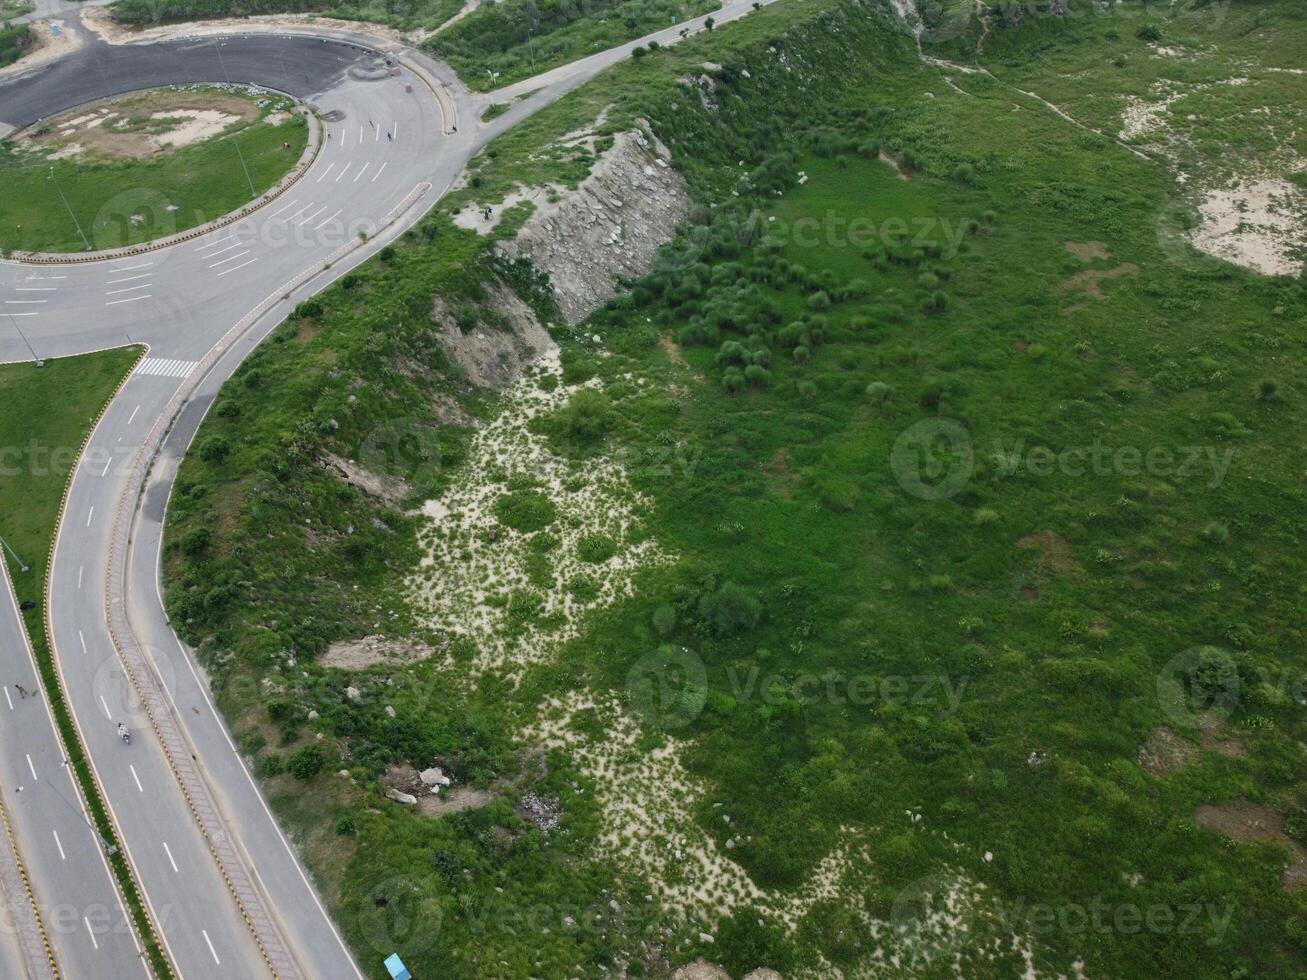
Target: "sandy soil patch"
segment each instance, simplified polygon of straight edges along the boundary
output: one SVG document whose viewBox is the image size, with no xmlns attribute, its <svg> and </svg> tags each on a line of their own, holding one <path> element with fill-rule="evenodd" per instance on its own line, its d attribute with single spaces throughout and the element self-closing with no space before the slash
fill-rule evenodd
<svg viewBox="0 0 1307 980">
<path fill-rule="evenodd" d="M 1273 842 L 1285 846 L 1289 852 L 1289 861 L 1281 875 L 1282 884 L 1290 890 L 1307 885 L 1307 850 L 1284 831 L 1284 814 L 1265 806 L 1242 800 L 1236 800 L 1219 806 L 1209 805 L 1198 806 L 1194 819 L 1198 826 L 1215 831 L 1228 838 L 1240 842 Z"/>
<path fill-rule="evenodd" d="M 584 615 L 633 594 L 635 574 L 642 566 L 671 560 L 653 540 L 635 534 L 641 523 L 639 513 L 649 503 L 632 488 L 621 465 L 600 457 L 578 467 L 550 451 L 545 437 L 531 430 L 531 420 L 560 408 L 583 386 L 563 384 L 556 347 L 504 391 L 501 414 L 476 432 L 458 480 L 440 497 L 423 505 L 428 524 L 419 532 L 420 566 L 407 580 L 414 611 L 428 628 L 465 642 L 472 659 L 465 672 L 473 677 L 495 669 L 515 682 L 528 665 L 548 661 L 565 642 L 578 635 Z M 497 520 L 495 505 L 516 487 L 548 499 L 556 515 L 542 531 L 522 532 Z M 582 542 L 600 535 L 613 543 L 615 553 L 599 563 L 582 559 Z"/>
<path fill-rule="evenodd" d="M 1233 187 L 1208 190 L 1199 205 L 1201 223 L 1191 236 L 1193 246 L 1206 253 L 1267 275 L 1299 275 L 1303 267 L 1301 252 L 1307 245 L 1307 201 L 1296 186 L 1283 178 L 1243 181 Z"/>
<path fill-rule="evenodd" d="M 217 135 L 234 123 L 240 118 L 218 110 L 181 109 L 154 113 L 150 117 L 156 120 L 177 119 L 182 121 L 169 130 L 154 137 L 161 146 L 174 149 L 190 145 Z"/>
<path fill-rule="evenodd" d="M 490 205 L 474 202 L 466 203 L 453 217 L 454 224 L 461 228 L 475 231 L 480 235 L 487 235 L 497 227 L 505 212 L 514 205 L 523 201 L 542 202 L 551 187 L 538 188 L 522 188 L 509 193 L 500 203 Z M 564 188 L 552 188 L 560 192 Z"/>
<path fill-rule="evenodd" d="M 1095 260 L 1105 260 L 1109 258 L 1109 250 L 1105 243 L 1098 241 L 1089 241 L 1081 243 L 1069 241 L 1063 243 L 1067 251 L 1083 262 L 1089 262 Z"/>
<path fill-rule="evenodd" d="M 145 159 L 214 138 L 235 124 L 256 119 L 260 111 L 256 95 L 281 101 L 281 96 L 268 96 L 256 88 L 249 97 L 221 89 L 207 88 L 166 88 L 108 99 L 73 109 L 27 128 L 16 137 L 24 149 L 49 150 L 51 159 L 60 159 L 79 153 L 123 159 Z"/>
</svg>

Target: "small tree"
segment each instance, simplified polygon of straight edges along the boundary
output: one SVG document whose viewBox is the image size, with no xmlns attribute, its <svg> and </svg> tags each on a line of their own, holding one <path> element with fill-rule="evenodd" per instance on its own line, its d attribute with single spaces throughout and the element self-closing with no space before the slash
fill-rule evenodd
<svg viewBox="0 0 1307 980">
<path fill-rule="evenodd" d="M 710 32 L 712 31 L 715 24 L 715 20 L 711 17 L 706 17 L 704 24 L 705 29 Z"/>
<path fill-rule="evenodd" d="M 733 582 L 726 582 L 715 593 L 701 598 L 699 612 L 717 634 L 725 636 L 752 629 L 756 626 L 761 616 L 761 604 L 747 591 Z"/>
<path fill-rule="evenodd" d="M 866 386 L 866 395 L 873 400 L 879 405 L 883 406 L 893 395 L 893 390 L 891 386 L 884 382 L 880 381 L 873 381 Z"/>
<path fill-rule="evenodd" d="M 326 755 L 321 746 L 314 742 L 303 746 L 292 753 L 287 762 L 287 770 L 293 776 L 298 779 L 307 781 L 315 776 L 324 768 L 326 761 Z"/>
</svg>

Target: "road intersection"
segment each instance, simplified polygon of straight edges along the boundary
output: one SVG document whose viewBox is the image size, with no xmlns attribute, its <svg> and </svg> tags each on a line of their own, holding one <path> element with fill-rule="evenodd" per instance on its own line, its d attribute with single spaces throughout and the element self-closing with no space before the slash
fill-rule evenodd
<svg viewBox="0 0 1307 980">
<path fill-rule="evenodd" d="M 445 67 L 407 50 L 385 64 L 383 45 L 340 34 L 246 34 L 113 47 L 97 40 L 31 73 L 0 81 L 0 133 L 100 97 L 176 82 L 236 81 L 282 91 L 314 107 L 324 128 L 320 149 L 298 182 L 246 217 L 161 248 L 92 261 L 0 262 L 0 362 L 55 357 L 135 344 L 149 348 L 96 424 L 71 476 L 48 577 L 47 616 L 52 650 L 76 726 L 164 951 L 178 974 L 193 979 L 267 975 L 349 980 L 361 974 L 213 707 L 201 666 L 169 626 L 159 591 L 162 525 L 176 467 L 222 383 L 298 303 L 358 265 L 417 221 L 451 185 L 472 155 L 506 129 L 653 39 L 675 44 L 682 26 L 675 26 L 488 95 L 472 95 Z M 0 702 L 0 799 L 25 798 L 13 812 L 20 847 L 41 892 L 38 908 L 104 909 L 78 929 L 49 929 L 55 954 L 67 976 L 127 978 L 147 971 L 41 697 L 8 708 Z M 0 679 L 40 690 L 13 603 L 0 594 Z M 510 110 L 487 124 L 477 122 L 486 104 L 517 99 Z M 753 4 L 736 0 L 714 15 L 720 24 L 750 12 Z M 134 209 L 151 204 L 145 190 L 106 207 Z M 114 736 L 118 720 L 139 734 L 128 747 Z"/>
</svg>

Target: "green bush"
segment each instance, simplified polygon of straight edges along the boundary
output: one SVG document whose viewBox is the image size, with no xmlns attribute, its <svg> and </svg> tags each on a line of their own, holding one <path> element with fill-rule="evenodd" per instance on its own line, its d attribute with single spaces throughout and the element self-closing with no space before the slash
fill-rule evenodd
<svg viewBox="0 0 1307 980">
<path fill-rule="evenodd" d="M 291 753 L 286 764 L 286 770 L 295 778 L 301 780 L 309 780 L 321 772 L 327 761 L 326 753 L 318 743 L 314 742 L 305 745 Z"/>
<path fill-rule="evenodd" d="M 753 629 L 760 620 L 762 609 L 761 604 L 747 590 L 732 582 L 726 582 L 715 592 L 702 598 L 699 605 L 699 613 L 716 634 L 728 636 Z"/>
<path fill-rule="evenodd" d="M 552 524 L 556 517 L 556 508 L 549 498 L 537 490 L 516 490 L 503 495 L 494 503 L 494 512 L 499 521 L 509 527 L 522 532 L 537 531 Z"/>
</svg>

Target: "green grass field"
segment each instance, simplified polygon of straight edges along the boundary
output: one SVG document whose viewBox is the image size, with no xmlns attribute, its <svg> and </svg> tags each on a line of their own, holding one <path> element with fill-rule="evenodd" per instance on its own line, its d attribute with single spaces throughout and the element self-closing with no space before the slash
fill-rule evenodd
<svg viewBox="0 0 1307 980">
<path fill-rule="evenodd" d="M 240 207 L 274 185 L 299 160 L 308 136 L 304 119 L 296 114 L 273 126 L 264 121 L 272 112 L 284 112 L 289 103 L 275 95 L 258 111 L 258 119 L 233 125 L 226 131 L 201 142 L 142 159 L 112 158 L 91 149 L 77 159 L 48 160 L 48 152 L 19 148 L 12 140 L 0 145 L 0 176 L 8 191 L 0 202 L 0 248 L 8 250 L 66 252 L 111 248 L 149 241 L 205 223 Z M 158 130 L 158 121 L 142 115 L 132 117 L 131 131 L 147 135 Z M 165 92 L 154 92 L 146 97 L 166 101 Z"/>
<path fill-rule="evenodd" d="M 344 485 L 318 463 L 324 450 L 415 480 L 413 506 L 469 478 L 469 423 L 423 407 L 460 397 L 480 420 L 514 407 L 468 391 L 430 336 L 430 292 L 465 312 L 505 270 L 440 214 L 309 305 L 225 389 L 182 468 L 168 526 L 168 606 L 213 669 L 224 710 L 327 887 L 335 914 L 371 976 L 392 947 L 414 968 L 462 976 L 663 976 L 700 955 L 739 976 L 765 965 L 791 976 L 874 976 L 875 950 L 902 958 L 896 976 L 1012 977 L 1032 966 L 1041 974 L 1211 978 L 1301 976 L 1307 967 L 1307 890 L 1285 888 L 1280 874 L 1306 842 L 1301 453 L 1307 293 L 1300 279 L 1262 277 L 1197 253 L 1169 233 L 1174 176 L 981 75 L 945 80 L 865 3 L 776 4 L 729 31 L 616 68 L 492 145 L 454 200 L 498 201 L 515 181 L 578 180 L 589 157 L 549 143 L 607 109 L 611 127 L 646 117 L 684 170 L 696 205 L 653 271 L 575 329 L 559 329 L 563 383 L 598 387 L 531 425 L 580 486 L 605 461 L 619 461 L 641 497 L 638 529 L 675 559 L 641 571 L 632 595 L 586 618 L 579 635 L 516 682 L 471 668 L 479 650 L 424 629 L 403 596 L 420 521 Z M 1137 71 L 1137 25 L 1033 22 L 989 43 L 997 60 L 1022 64 L 1019 86 L 1072 99 L 1063 71 L 1078 43 L 1097 72 L 1122 43 Z M 617 738 L 616 708 L 642 724 L 618 769 L 674 754 L 694 788 L 666 809 L 667 838 L 620 822 L 654 778 L 605 806 L 613 774 L 592 765 Z M 435 760 L 492 802 L 433 820 L 382 798 L 386 767 Z M 330 640 L 380 632 L 434 643 L 448 659 L 348 673 L 312 662 Z M 686 912 L 674 897 L 700 868 L 657 856 L 707 839 L 761 894 Z M 547 527 L 528 583 L 494 584 L 485 606 L 518 608 L 510 641 L 554 626 L 530 594 L 594 584 L 553 581 Z M 957 929 L 919 933 L 922 882 L 978 885 Z M 570 749 L 548 751 L 523 734 L 544 704 L 582 694 L 598 704 L 569 716 Z M 1198 814 L 1244 801 L 1284 832 L 1236 840 L 1198 825 Z M 1298 27 L 1297 7 L 1279 2 L 1264 15 L 1234 7 L 1230 24 Z M 546 833 L 521 808 L 528 791 L 559 802 L 563 823 Z M 631 678 L 677 657 L 700 671 L 660 674 L 661 703 Z M 826 858 L 851 856 L 831 894 L 810 886 Z M 546 318 L 557 317 L 519 268 L 508 279 Z M 1231 154 L 1260 140 L 1251 126 L 1231 128 Z M 684 84 L 707 61 L 721 64 L 709 86 Z M 807 903 L 789 924 L 769 910 L 788 900 Z M 540 507 L 536 518 L 564 525 L 581 517 Z M 1243 58 L 1251 41 L 1216 37 Z"/>
</svg>

